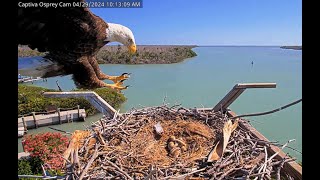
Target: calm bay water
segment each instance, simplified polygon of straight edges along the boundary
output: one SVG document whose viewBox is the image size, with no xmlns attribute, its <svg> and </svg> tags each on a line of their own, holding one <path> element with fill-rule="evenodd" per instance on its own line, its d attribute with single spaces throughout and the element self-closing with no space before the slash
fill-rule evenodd
<svg viewBox="0 0 320 180">
<path fill-rule="evenodd" d="M 131 86 L 123 92 L 128 99 L 121 109 L 122 113 L 133 107 L 150 106 L 158 105 L 162 104 L 165 96 L 167 101 L 171 105 L 178 103 L 185 107 L 212 107 L 222 99 L 236 83 L 263 82 L 273 82 L 277 83 L 277 88 L 273 89 L 248 89 L 229 107 L 238 114 L 243 114 L 266 111 L 274 109 L 299 99 L 302 97 L 302 51 L 282 49 L 278 47 L 198 47 L 193 50 L 199 55 L 176 64 L 154 65 L 101 65 L 102 71 L 110 75 L 118 75 L 124 72 L 128 72 L 132 73 L 131 78 L 124 83 Z M 278 112 L 268 115 L 248 118 L 257 130 L 267 137 L 271 141 L 278 141 L 283 144 L 290 139 L 297 139 L 288 145 L 301 151 L 302 147 L 302 104 L 300 103 Z M 46 82 L 39 81 L 32 84 L 39 86 L 50 88 L 57 89 L 56 80 L 58 80 L 60 85 L 63 90 L 70 90 L 76 88 L 70 76 L 48 78 Z M 77 129 L 83 129 L 85 125 L 98 120 L 102 115 L 98 114 L 87 118 L 86 122 L 55 125 L 55 127 L 61 129 L 71 132 Z M 289 153 L 300 161 L 302 161 L 302 155 L 296 152 L 286 148 L 285 151 Z M 43 127 L 36 130 L 29 130 L 28 134 L 48 131 L 53 131 L 46 127 Z M 19 152 L 22 151 L 21 144 L 21 139 L 18 139 Z M 20 59 L 18 64 L 23 64 L 25 59 Z M 253 66 L 250 64 L 253 60 Z"/>
</svg>

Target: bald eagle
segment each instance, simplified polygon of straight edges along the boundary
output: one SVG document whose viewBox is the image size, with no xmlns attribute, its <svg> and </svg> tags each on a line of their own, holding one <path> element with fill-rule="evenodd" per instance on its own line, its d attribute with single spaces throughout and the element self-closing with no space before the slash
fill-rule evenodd
<svg viewBox="0 0 320 180">
<path fill-rule="evenodd" d="M 41 52 L 50 52 L 44 58 L 58 63 L 61 67 L 61 74 L 73 74 L 73 79 L 78 87 L 90 88 L 105 87 L 118 88 L 113 84 L 108 84 L 102 81 L 106 79 L 112 80 L 116 83 L 124 79 L 128 78 L 128 76 L 110 76 L 103 73 L 100 69 L 95 56 L 100 49 L 109 42 L 118 42 L 128 47 L 129 53 L 136 53 L 136 46 L 134 36 L 132 32 L 129 28 L 119 24 L 109 23 L 92 13 L 88 7 L 77 7 L 73 5 L 70 7 L 40 7 L 40 4 L 49 3 L 84 3 L 84 0 L 20 0 L 18 6 L 18 44 L 23 45 L 28 45 L 31 49 L 36 49 Z M 34 6 L 32 7 L 25 7 L 27 6 Z"/>
</svg>

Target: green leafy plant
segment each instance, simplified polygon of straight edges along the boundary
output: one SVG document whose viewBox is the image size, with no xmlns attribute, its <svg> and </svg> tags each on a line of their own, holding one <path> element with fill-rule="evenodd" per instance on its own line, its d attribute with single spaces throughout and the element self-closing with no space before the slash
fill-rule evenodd
<svg viewBox="0 0 320 180">
<path fill-rule="evenodd" d="M 45 163 L 38 157 L 23 157 L 19 159 L 18 160 L 18 175 L 42 175 L 42 169 L 41 165 Z M 34 178 L 18 178 L 21 180 L 34 180 Z"/>
<path fill-rule="evenodd" d="M 46 107 L 53 106 L 61 108 L 70 108 L 75 107 L 78 105 L 86 110 L 87 115 L 92 115 L 98 112 L 86 99 L 82 98 L 65 98 L 61 99 L 57 98 L 47 98 L 42 95 L 43 92 L 57 91 L 56 90 L 48 89 L 40 87 L 24 85 L 20 84 L 18 87 L 18 115 L 27 114 L 31 112 L 46 112 Z M 98 95 L 115 108 L 119 108 L 120 106 L 126 99 L 123 94 L 121 94 L 112 89 L 108 88 L 99 88 L 94 90 Z M 79 91 L 79 89 L 74 91 Z"/>
<path fill-rule="evenodd" d="M 20 158 L 22 159 L 18 159 L 18 174 L 21 175 L 30 175 L 34 173 L 32 172 L 30 162 L 25 158 Z"/>
</svg>

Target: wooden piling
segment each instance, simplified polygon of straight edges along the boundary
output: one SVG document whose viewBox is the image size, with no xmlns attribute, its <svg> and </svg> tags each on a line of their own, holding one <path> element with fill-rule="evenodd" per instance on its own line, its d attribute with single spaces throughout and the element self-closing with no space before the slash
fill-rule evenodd
<svg viewBox="0 0 320 180">
<path fill-rule="evenodd" d="M 36 119 L 35 112 L 32 112 L 34 122 L 35 126 L 35 128 L 38 128 L 38 123 L 37 125 Z"/>
<path fill-rule="evenodd" d="M 24 131 L 26 132 L 27 131 L 27 127 L 26 123 L 24 119 L 24 116 L 21 117 L 23 123 Z"/>
<path fill-rule="evenodd" d="M 80 119 L 80 107 L 81 106 L 77 105 L 78 115 L 78 119 Z"/>
<path fill-rule="evenodd" d="M 72 114 L 69 114 L 69 118 L 72 123 L 73 121 Z"/>
<path fill-rule="evenodd" d="M 58 118 L 60 124 L 62 124 L 61 119 L 60 108 L 57 108 Z"/>
<path fill-rule="evenodd" d="M 67 122 L 70 123 L 69 113 L 67 113 L 66 116 Z"/>
<path fill-rule="evenodd" d="M 24 144 L 25 146 L 25 140 L 23 138 L 21 141 L 23 152 L 25 152 Z"/>
</svg>

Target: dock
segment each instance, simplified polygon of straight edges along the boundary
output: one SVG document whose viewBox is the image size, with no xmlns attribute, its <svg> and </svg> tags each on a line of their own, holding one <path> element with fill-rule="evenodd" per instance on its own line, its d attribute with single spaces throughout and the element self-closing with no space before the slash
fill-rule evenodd
<svg viewBox="0 0 320 180">
<path fill-rule="evenodd" d="M 41 80 L 43 79 L 40 77 L 32 78 L 34 77 L 24 77 L 22 78 L 18 78 L 18 83 L 24 83 L 36 81 Z"/>
<path fill-rule="evenodd" d="M 24 152 L 20 152 L 22 153 L 18 153 L 18 159 L 22 159 L 21 158 L 30 156 L 30 153 Z"/>
<path fill-rule="evenodd" d="M 23 116 L 18 118 L 18 137 L 21 137 L 26 133 L 28 129 L 32 129 L 45 126 L 57 124 L 68 123 L 75 121 L 84 121 L 86 116 L 85 109 L 77 109 L 64 111 L 60 111 L 60 109 L 59 108 L 56 112 L 47 114 L 42 114 L 30 113 L 33 115 L 29 116 Z"/>
<path fill-rule="evenodd" d="M 18 127 L 18 137 L 23 137 L 24 133 L 25 135 L 27 131 L 26 131 L 24 127 Z"/>
</svg>

